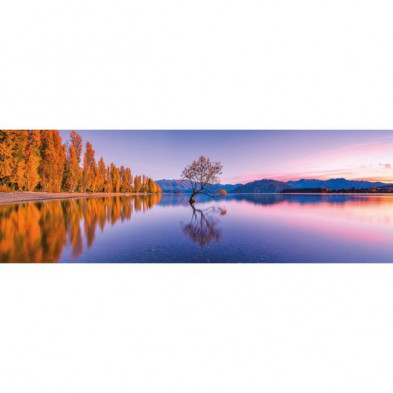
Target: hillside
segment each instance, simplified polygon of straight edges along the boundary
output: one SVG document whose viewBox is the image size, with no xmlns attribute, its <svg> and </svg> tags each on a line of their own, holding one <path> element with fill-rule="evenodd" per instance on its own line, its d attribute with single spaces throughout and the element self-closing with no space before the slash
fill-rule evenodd
<svg viewBox="0 0 393 393">
<path fill-rule="evenodd" d="M 289 183 L 274 180 L 270 179 L 265 179 L 261 180 L 255 181 L 237 187 L 232 189 L 231 193 L 278 193 L 285 189 L 289 189 L 293 187 Z"/>
<path fill-rule="evenodd" d="M 363 189 L 367 188 L 387 186 L 389 184 L 378 182 L 372 182 L 360 180 L 348 180 L 344 178 L 337 178 L 335 179 L 324 180 L 310 179 L 302 179 L 295 181 L 289 181 L 287 182 L 291 187 L 296 188 L 327 188 L 331 190 L 352 189 L 350 188 Z"/>
<path fill-rule="evenodd" d="M 224 189 L 229 193 L 278 193 L 285 189 L 285 190 L 296 189 L 328 189 L 331 191 L 339 190 L 362 189 L 391 186 L 393 185 L 380 182 L 372 182 L 360 180 L 349 180 L 342 178 L 338 178 L 336 179 L 323 180 L 313 179 L 302 179 L 294 181 L 283 182 L 272 179 L 263 179 L 254 181 L 243 185 L 241 184 L 219 184 L 210 186 L 212 191 L 217 191 Z M 163 193 L 164 192 L 170 193 L 175 192 L 190 193 L 192 191 L 190 182 L 186 180 L 172 180 L 163 179 L 155 181 L 161 188 Z"/>
<path fill-rule="evenodd" d="M 192 192 L 191 183 L 187 180 L 179 180 L 173 179 L 171 180 L 163 179 L 158 181 L 157 179 L 156 184 L 160 185 L 162 192 L 177 192 L 190 193 Z M 219 191 L 224 188 L 227 192 L 229 192 L 241 184 L 230 185 L 232 184 L 214 184 L 216 185 L 211 185 L 209 189 L 213 191 Z"/>
</svg>

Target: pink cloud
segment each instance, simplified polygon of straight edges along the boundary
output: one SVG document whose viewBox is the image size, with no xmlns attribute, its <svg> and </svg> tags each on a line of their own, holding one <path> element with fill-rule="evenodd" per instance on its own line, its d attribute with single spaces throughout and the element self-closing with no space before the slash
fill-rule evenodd
<svg viewBox="0 0 393 393">
<path fill-rule="evenodd" d="M 231 180 L 244 183 L 265 178 L 269 178 L 283 181 L 294 180 L 301 178 L 317 178 L 322 180 L 334 177 L 345 177 L 352 179 L 361 177 L 363 172 L 365 177 L 376 179 L 381 177 L 377 171 L 383 168 L 378 166 L 377 162 L 366 164 L 364 161 L 375 159 L 375 155 L 381 154 L 389 151 L 393 151 L 393 143 L 390 138 L 379 138 L 372 141 L 349 145 L 327 150 L 304 157 L 288 161 L 276 167 L 276 169 L 264 172 L 255 172 L 237 176 L 233 176 Z M 384 169 L 393 169 L 391 164 L 382 164 Z M 393 179 L 384 179 L 384 181 L 393 181 Z M 342 165 L 338 169 L 337 165 Z"/>
<path fill-rule="evenodd" d="M 379 166 L 385 169 L 392 169 L 392 165 L 387 163 L 383 164 L 381 164 L 383 163 L 379 164 Z"/>
<path fill-rule="evenodd" d="M 361 156 L 361 157 L 369 155 L 372 153 L 377 153 L 390 150 L 393 150 L 393 143 L 380 143 L 383 141 L 380 139 L 372 142 L 362 143 L 352 145 L 344 146 L 332 149 L 303 158 L 291 161 L 291 165 L 305 164 L 309 164 L 322 161 L 326 159 L 332 162 L 336 159 Z"/>
</svg>

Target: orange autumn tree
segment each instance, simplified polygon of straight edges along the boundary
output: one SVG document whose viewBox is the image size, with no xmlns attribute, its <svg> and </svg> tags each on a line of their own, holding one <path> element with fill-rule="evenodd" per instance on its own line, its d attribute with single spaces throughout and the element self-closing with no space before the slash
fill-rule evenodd
<svg viewBox="0 0 393 393">
<path fill-rule="evenodd" d="M 39 131 L 33 130 L 2 130 L 0 133 L 0 183 L 5 184 L 19 190 L 25 190 L 29 191 L 34 190 L 39 181 L 38 168 L 41 159 L 39 150 L 40 140 Z"/>
<path fill-rule="evenodd" d="M 40 179 L 39 172 L 39 168 L 41 160 L 40 151 L 40 146 L 41 142 L 40 133 L 38 130 L 29 130 L 28 133 L 28 140 L 25 151 L 25 155 L 26 165 L 24 177 L 24 186 L 27 191 L 32 191 L 36 188 L 39 183 Z"/>
<path fill-rule="evenodd" d="M 112 187 L 112 192 L 116 192 L 116 193 L 120 192 L 121 181 L 119 169 L 117 168 L 115 164 L 111 163 L 110 166 L 110 172 Z"/>
<path fill-rule="evenodd" d="M 13 166 L 12 170 L 11 181 L 15 186 L 19 190 L 23 190 L 25 185 L 25 180 L 26 162 L 25 151 L 27 146 L 28 140 L 28 131 L 26 130 L 15 131 L 14 137 L 13 150 Z"/>
<path fill-rule="evenodd" d="M 39 170 L 40 176 L 40 183 L 42 190 L 52 192 L 60 192 L 63 181 L 65 158 L 65 146 L 63 146 L 59 132 L 56 130 L 44 130 L 40 132 L 41 140 L 41 161 Z"/>
<path fill-rule="evenodd" d="M 14 161 L 13 153 L 14 139 L 14 135 L 15 131 L 10 131 L 0 130 L 0 180 L 3 185 L 7 185 L 10 181 L 12 174 L 13 165 Z"/>
<path fill-rule="evenodd" d="M 71 145 L 68 150 L 66 164 L 65 183 L 65 188 L 71 192 L 76 192 L 80 184 L 81 176 L 81 170 L 78 161 L 76 151 L 73 145 Z"/>
<path fill-rule="evenodd" d="M 0 186 L 6 190 L 11 189 L 25 191 L 41 190 L 51 192 L 58 192 L 62 191 L 75 192 L 80 191 L 87 192 L 160 193 L 161 189 L 152 179 L 144 175 L 133 176 L 130 168 L 123 166 L 118 167 L 113 163 L 106 165 L 102 156 L 97 164 L 95 157 L 95 152 L 91 143 L 87 142 L 83 153 L 83 142 L 81 136 L 75 131 L 70 131 L 70 139 L 67 145 L 63 144 L 60 134 L 58 130 L 0 130 Z"/>
<path fill-rule="evenodd" d="M 120 169 L 120 173 L 121 183 L 120 188 L 121 192 L 132 192 L 132 175 L 131 170 L 130 168 L 126 168 L 123 166 L 121 166 Z"/>
<path fill-rule="evenodd" d="M 141 176 L 135 176 L 134 181 L 134 189 L 135 193 L 137 193 L 141 192 L 142 185 L 142 181 Z"/>
<path fill-rule="evenodd" d="M 27 130 L 14 130 L 8 131 L 3 129 L 0 133 L 0 180 L 3 185 L 22 190 L 24 185 L 25 158 L 24 154 L 27 141 Z"/>
<path fill-rule="evenodd" d="M 83 145 L 82 137 L 75 131 L 71 131 L 70 133 L 70 137 L 71 145 L 74 147 L 78 163 L 79 164 L 80 164 L 82 155 Z"/>
<path fill-rule="evenodd" d="M 161 187 L 154 182 L 151 178 L 148 178 L 148 184 L 147 182 L 148 192 L 151 193 L 161 193 Z"/>
<path fill-rule="evenodd" d="M 95 177 L 98 173 L 97 169 L 97 165 L 95 159 L 95 153 L 90 142 L 86 142 L 85 151 L 83 163 L 82 189 L 84 192 L 89 191 L 95 192 Z"/>
<path fill-rule="evenodd" d="M 97 187 L 96 191 L 101 192 L 105 192 L 106 190 L 106 166 L 103 157 L 101 157 L 98 163 L 98 172 Z"/>
<path fill-rule="evenodd" d="M 105 192 L 112 192 L 112 181 L 110 167 L 108 166 L 106 167 L 105 176 L 105 184 L 104 188 Z"/>
<path fill-rule="evenodd" d="M 83 148 L 81 136 L 74 131 L 70 131 L 70 145 L 67 153 L 66 170 L 65 177 L 64 181 L 65 187 L 68 191 L 73 192 L 80 190 L 82 177 L 82 170 L 80 166 L 82 151 Z"/>
</svg>

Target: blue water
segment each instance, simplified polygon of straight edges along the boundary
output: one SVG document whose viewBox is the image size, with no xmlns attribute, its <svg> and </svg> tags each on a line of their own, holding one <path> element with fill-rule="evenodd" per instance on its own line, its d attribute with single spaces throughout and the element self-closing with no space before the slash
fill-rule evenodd
<svg viewBox="0 0 393 393">
<path fill-rule="evenodd" d="M 389 195 L 316 195 L 247 194 L 229 195 L 217 201 L 200 197 L 193 208 L 189 205 L 187 195 L 162 195 L 79 199 L 0 206 L 0 261 L 5 262 L 156 262 L 189 262 L 193 263 L 248 262 L 253 263 L 284 262 L 393 262 L 393 197 Z"/>
</svg>

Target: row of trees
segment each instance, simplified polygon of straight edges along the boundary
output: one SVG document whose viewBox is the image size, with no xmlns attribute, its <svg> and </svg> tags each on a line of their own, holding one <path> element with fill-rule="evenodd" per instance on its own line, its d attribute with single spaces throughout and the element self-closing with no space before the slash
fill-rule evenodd
<svg viewBox="0 0 393 393">
<path fill-rule="evenodd" d="M 113 163 L 107 165 L 102 157 L 97 162 L 95 158 L 95 152 L 91 143 L 87 142 L 83 153 L 83 142 L 81 136 L 75 131 L 70 132 L 70 141 L 64 145 L 58 130 L 0 130 L 0 185 L 17 190 L 31 191 L 38 190 L 53 192 L 67 191 L 72 192 L 113 192 L 160 193 L 161 189 L 152 179 L 144 175 L 138 176 L 133 176 L 130 168 L 122 166 L 118 167 Z"/>
</svg>

